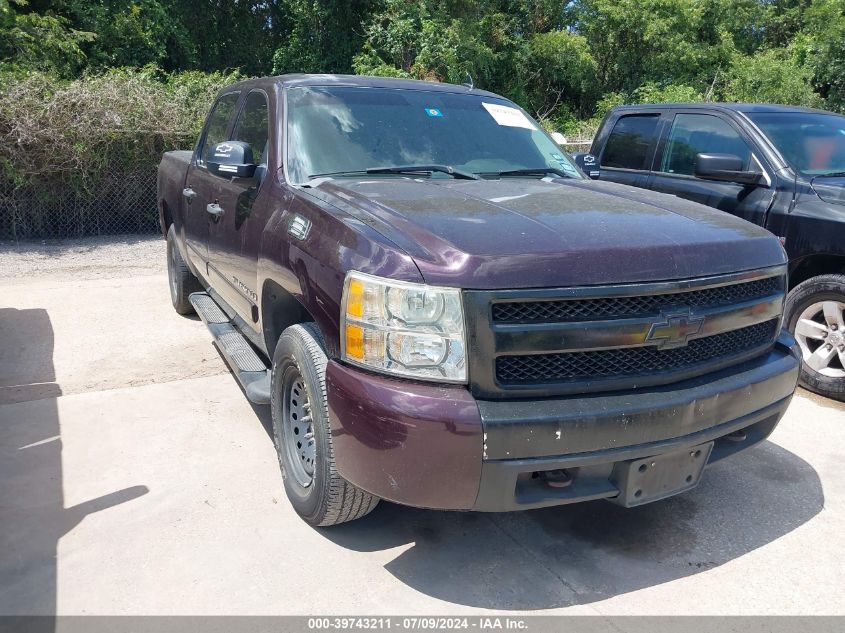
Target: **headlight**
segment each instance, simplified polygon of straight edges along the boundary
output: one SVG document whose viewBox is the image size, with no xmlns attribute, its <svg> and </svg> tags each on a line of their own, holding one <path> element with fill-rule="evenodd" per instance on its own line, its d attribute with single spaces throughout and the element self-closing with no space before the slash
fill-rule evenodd
<svg viewBox="0 0 845 633">
<path fill-rule="evenodd" d="M 448 382 L 466 382 L 465 337 L 460 290 L 390 280 L 351 271 L 346 277 L 342 301 L 341 344 L 342 357 L 347 362 L 390 374 Z"/>
</svg>

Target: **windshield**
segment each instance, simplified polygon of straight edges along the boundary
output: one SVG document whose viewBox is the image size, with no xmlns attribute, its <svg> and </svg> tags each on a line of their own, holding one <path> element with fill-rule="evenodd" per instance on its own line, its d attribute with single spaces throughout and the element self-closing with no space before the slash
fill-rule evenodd
<svg viewBox="0 0 845 633">
<path fill-rule="evenodd" d="M 845 172 L 845 117 L 832 114 L 796 112 L 782 113 L 748 113 L 749 117 L 770 139 L 788 163 L 796 170 L 807 176 L 815 176 Z"/>
<path fill-rule="evenodd" d="M 551 168 L 574 178 L 581 178 L 577 169 L 561 149 L 537 125 L 512 103 L 503 99 L 471 94 L 457 94 L 434 91 L 356 87 L 299 87 L 289 89 L 287 103 L 288 175 L 293 183 L 303 183 L 320 174 L 355 175 L 370 169 L 405 166 L 447 166 L 464 173 L 490 175 L 513 170 Z M 421 170 L 433 178 L 451 178 L 448 170 Z M 542 173 L 509 176 L 543 177 Z"/>
</svg>

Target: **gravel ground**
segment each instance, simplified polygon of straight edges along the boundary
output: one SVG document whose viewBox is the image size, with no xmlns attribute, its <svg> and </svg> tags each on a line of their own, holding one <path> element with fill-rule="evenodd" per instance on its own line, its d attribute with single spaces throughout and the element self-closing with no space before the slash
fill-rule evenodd
<svg viewBox="0 0 845 633">
<path fill-rule="evenodd" d="M 117 235 L 92 237 L 68 240 L 54 240 L 11 242 L 0 241 L 0 269 L 6 279 L 39 277 L 64 278 L 114 278 L 166 272 L 165 244 L 160 235 L 141 236 L 137 235 Z"/>
</svg>

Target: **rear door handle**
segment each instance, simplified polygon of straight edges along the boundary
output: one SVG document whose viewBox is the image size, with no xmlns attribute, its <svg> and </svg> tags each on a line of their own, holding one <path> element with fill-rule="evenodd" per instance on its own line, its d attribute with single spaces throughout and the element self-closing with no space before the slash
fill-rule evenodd
<svg viewBox="0 0 845 633">
<path fill-rule="evenodd" d="M 221 217 L 224 213 L 224 209 L 216 202 L 207 205 L 206 209 L 208 213 L 217 218 Z"/>
<path fill-rule="evenodd" d="M 196 197 L 196 193 L 192 188 L 188 187 L 184 188 L 182 193 L 185 198 L 189 201 Z"/>
</svg>

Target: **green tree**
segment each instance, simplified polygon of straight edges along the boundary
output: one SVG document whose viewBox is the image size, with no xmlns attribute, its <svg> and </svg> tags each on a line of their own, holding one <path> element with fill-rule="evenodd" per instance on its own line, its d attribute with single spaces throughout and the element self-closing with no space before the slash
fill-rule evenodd
<svg viewBox="0 0 845 633">
<path fill-rule="evenodd" d="M 788 48 L 777 48 L 762 50 L 754 55 L 737 57 L 729 69 L 722 95 L 725 100 L 743 102 L 768 102 L 807 106 L 822 106 L 822 98 L 812 90 L 813 70 L 809 65 L 802 61 L 803 55 L 799 44 L 795 43 Z"/>
<path fill-rule="evenodd" d="M 0 0 L 0 64 L 8 70 L 34 70 L 52 72 L 62 76 L 73 75 L 83 64 L 86 59 L 81 46 L 94 40 L 95 34 L 71 28 L 69 20 L 52 13 L 40 14 L 29 10 L 27 0 Z"/>
<path fill-rule="evenodd" d="M 554 115 L 560 118 L 561 111 L 583 119 L 592 111 L 598 98 L 596 78 L 597 66 L 586 39 L 582 36 L 563 29 L 534 34 L 528 42 L 528 55 L 525 61 L 528 71 L 527 82 L 527 101 L 533 114 L 539 119 L 547 119 Z"/>
<path fill-rule="evenodd" d="M 273 56 L 273 73 L 319 72 L 347 73 L 353 70 L 353 58 L 360 50 L 364 37 L 362 24 L 376 4 L 374 0 L 282 0 L 279 4 L 279 13 L 285 17 L 276 25 L 280 43 Z"/>
<path fill-rule="evenodd" d="M 702 87 L 710 82 L 717 68 L 728 63 L 734 49 L 733 37 L 723 26 L 713 23 L 715 3 L 702 0 L 581 0 L 576 11 L 576 30 L 586 37 L 591 52 L 597 63 L 598 80 L 604 91 L 632 91 L 647 81 L 666 83 L 678 82 Z"/>
<path fill-rule="evenodd" d="M 805 29 L 802 37 L 807 59 L 806 64 L 813 69 L 813 83 L 821 97 L 825 99 L 827 106 L 845 112 L 845 0 L 816 0 L 807 9 L 804 15 L 805 21 Z"/>
</svg>

